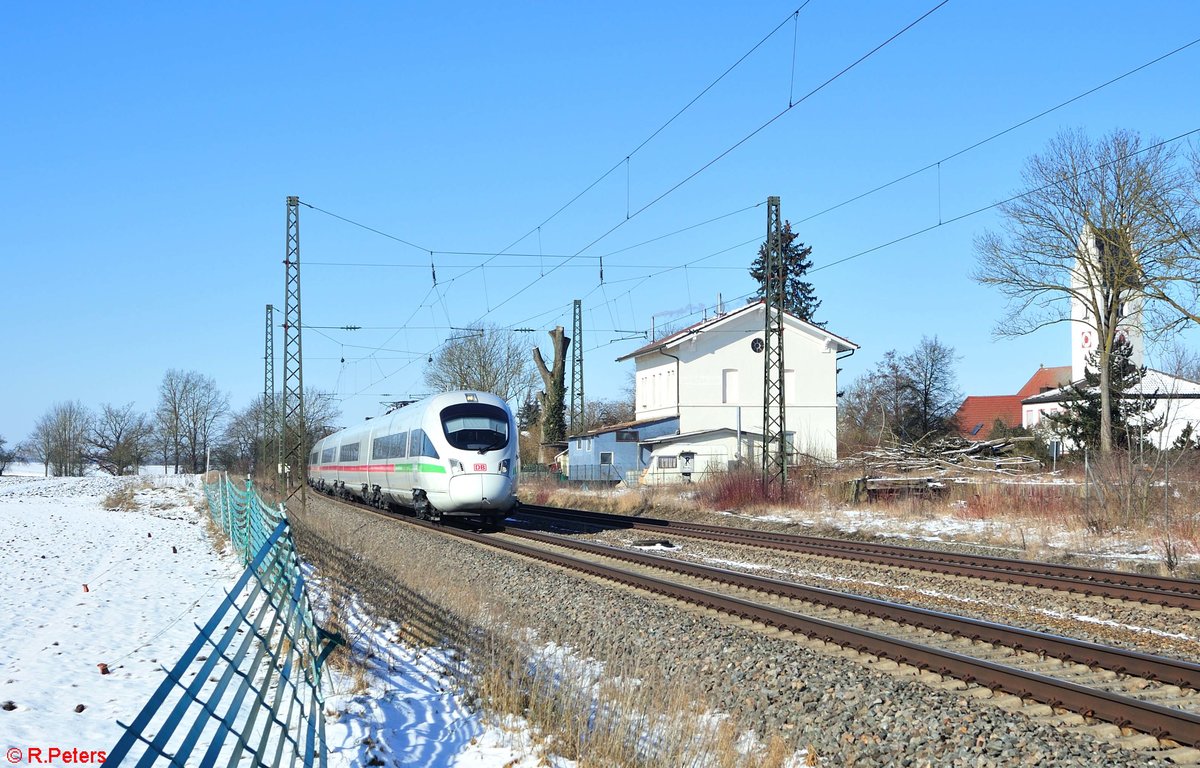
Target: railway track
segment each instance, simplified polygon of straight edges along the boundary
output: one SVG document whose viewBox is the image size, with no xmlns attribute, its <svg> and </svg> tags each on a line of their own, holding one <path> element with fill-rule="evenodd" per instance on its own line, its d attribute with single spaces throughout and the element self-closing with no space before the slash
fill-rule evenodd
<svg viewBox="0 0 1200 768">
<path fill-rule="evenodd" d="M 1190 747 L 1200 747 L 1200 665 L 997 624 L 690 563 L 527 530 L 487 533 L 436 525 L 357 504 L 351 506 L 392 521 L 421 526 L 490 547 L 737 617 L 774 629 L 793 632 L 960 682 L 958 687 L 978 686 L 1044 704 L 1039 715 L 1058 718 L 1063 710 L 1135 730 Z"/>
<path fill-rule="evenodd" d="M 523 504 L 518 514 L 569 521 L 600 527 L 644 530 L 662 535 L 668 532 L 693 538 L 844 559 L 1015 584 L 1030 587 L 1039 587 L 1093 596 L 1200 611 L 1200 581 L 988 556 L 968 555 L 893 545 L 850 541 L 651 518 L 645 518 Z"/>
</svg>

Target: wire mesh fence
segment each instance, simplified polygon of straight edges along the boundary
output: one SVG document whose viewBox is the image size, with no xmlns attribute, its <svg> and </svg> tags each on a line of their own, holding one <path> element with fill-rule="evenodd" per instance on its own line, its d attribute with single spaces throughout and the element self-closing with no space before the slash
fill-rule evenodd
<svg viewBox="0 0 1200 768">
<path fill-rule="evenodd" d="M 336 641 L 315 624 L 288 521 L 282 509 L 265 505 L 249 483 L 240 490 L 224 476 L 205 487 L 210 514 L 226 533 L 248 567 L 180 658 L 129 726 L 105 761 L 116 766 L 127 760 L 140 767 L 166 765 L 325 766 L 327 756 L 323 710 L 322 678 L 324 661 Z"/>
</svg>

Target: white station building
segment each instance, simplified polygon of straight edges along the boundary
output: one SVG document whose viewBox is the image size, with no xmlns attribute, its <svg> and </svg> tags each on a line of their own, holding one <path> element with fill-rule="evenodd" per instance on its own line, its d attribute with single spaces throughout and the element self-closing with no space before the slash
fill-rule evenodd
<svg viewBox="0 0 1200 768">
<path fill-rule="evenodd" d="M 617 359 L 635 361 L 636 422 L 620 426 L 624 436 L 636 431 L 639 425 L 656 425 L 655 434 L 639 434 L 637 460 L 625 463 L 646 483 L 669 482 L 701 477 L 708 471 L 727 468 L 733 462 L 761 463 L 763 416 L 765 307 L 760 301 L 703 321 L 645 345 Z M 793 461 L 807 456 L 828 462 L 837 458 L 837 362 L 859 348 L 852 342 L 785 312 L 783 338 L 785 426 Z M 584 440 L 571 439 L 571 477 L 591 459 L 586 449 L 604 436 L 596 432 Z M 610 453 L 596 458 L 598 464 L 616 454 Z"/>
</svg>

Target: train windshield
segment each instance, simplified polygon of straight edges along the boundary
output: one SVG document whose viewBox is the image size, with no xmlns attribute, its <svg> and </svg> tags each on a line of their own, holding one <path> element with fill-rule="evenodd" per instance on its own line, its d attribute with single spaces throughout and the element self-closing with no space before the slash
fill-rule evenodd
<svg viewBox="0 0 1200 768">
<path fill-rule="evenodd" d="M 465 403 L 448 407 L 442 411 L 441 417 L 443 427 L 447 440 L 452 447 L 462 450 L 476 450 L 481 452 L 503 448 L 509 443 L 509 420 L 504 410 L 496 406 L 479 403 Z"/>
</svg>

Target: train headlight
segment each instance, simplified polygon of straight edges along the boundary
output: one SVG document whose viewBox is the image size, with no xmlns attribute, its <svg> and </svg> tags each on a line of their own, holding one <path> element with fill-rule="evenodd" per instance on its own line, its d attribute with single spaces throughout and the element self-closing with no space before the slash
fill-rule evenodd
<svg viewBox="0 0 1200 768">
<path fill-rule="evenodd" d="M 456 474 L 462 472 L 463 470 L 462 464 L 456 459 L 450 457 L 449 461 L 451 472 Z"/>
<path fill-rule="evenodd" d="M 510 460 L 506 458 L 500 461 L 499 466 L 499 471 L 501 474 L 508 475 L 509 473 Z"/>
</svg>

